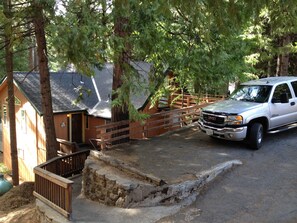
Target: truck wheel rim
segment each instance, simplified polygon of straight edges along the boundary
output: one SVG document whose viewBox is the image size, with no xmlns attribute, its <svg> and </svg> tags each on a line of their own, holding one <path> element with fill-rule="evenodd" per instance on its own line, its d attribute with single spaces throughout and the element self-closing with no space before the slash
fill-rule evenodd
<svg viewBox="0 0 297 223">
<path fill-rule="evenodd" d="M 262 128 L 260 128 L 258 132 L 258 143 L 260 144 L 262 142 L 263 134 Z"/>
</svg>

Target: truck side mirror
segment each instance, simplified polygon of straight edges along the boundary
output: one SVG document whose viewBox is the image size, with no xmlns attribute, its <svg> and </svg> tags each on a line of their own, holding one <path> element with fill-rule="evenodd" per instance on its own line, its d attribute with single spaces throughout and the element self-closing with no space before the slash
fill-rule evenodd
<svg viewBox="0 0 297 223">
<path fill-rule="evenodd" d="M 288 93 L 282 93 L 280 96 L 280 102 L 283 103 L 288 103 L 289 102 L 289 98 Z"/>
</svg>

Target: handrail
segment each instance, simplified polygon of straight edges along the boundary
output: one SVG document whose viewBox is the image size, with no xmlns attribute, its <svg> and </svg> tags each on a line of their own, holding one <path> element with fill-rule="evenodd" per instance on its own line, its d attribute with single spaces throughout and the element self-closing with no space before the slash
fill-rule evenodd
<svg viewBox="0 0 297 223">
<path fill-rule="evenodd" d="M 58 144 L 59 142 L 59 147 L 58 154 L 60 155 L 64 155 L 76 152 L 79 150 L 79 147 L 76 142 L 70 142 L 66 140 L 58 138 L 57 139 Z"/>
<path fill-rule="evenodd" d="M 167 102 L 167 106 L 169 107 L 176 108 L 180 108 L 187 107 L 195 105 L 202 103 L 208 103 L 223 99 L 227 96 L 223 95 L 216 95 L 208 94 L 198 95 L 194 95 L 186 93 L 183 94 L 179 93 L 172 93 L 168 99 L 163 99 L 161 100 L 163 105 L 166 104 L 166 100 Z"/>
<path fill-rule="evenodd" d="M 84 167 L 84 163 L 88 156 L 90 152 L 89 150 L 85 150 L 60 157 L 56 157 L 34 168 L 35 180 L 35 188 L 33 193 L 35 197 L 36 197 L 48 205 L 53 208 L 66 217 L 69 218 L 71 217 L 72 209 L 72 187 L 73 181 L 69 180 L 65 178 L 80 173 Z"/>
</svg>

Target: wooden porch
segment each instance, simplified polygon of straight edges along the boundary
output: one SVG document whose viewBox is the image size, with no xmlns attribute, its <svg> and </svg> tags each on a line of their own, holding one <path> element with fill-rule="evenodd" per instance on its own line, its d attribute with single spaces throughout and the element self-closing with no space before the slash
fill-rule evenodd
<svg viewBox="0 0 297 223">
<path fill-rule="evenodd" d="M 34 168 L 35 180 L 35 187 L 34 196 L 48 205 L 69 219 L 71 217 L 72 209 L 72 187 L 73 181 L 66 179 L 72 176 L 80 173 L 84 167 L 84 163 L 90 151 L 86 150 L 55 158 Z"/>
</svg>

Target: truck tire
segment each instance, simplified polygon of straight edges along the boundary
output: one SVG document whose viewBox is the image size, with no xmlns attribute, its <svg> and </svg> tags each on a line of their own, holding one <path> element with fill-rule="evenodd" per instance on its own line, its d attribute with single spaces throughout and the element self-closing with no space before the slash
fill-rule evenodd
<svg viewBox="0 0 297 223">
<path fill-rule="evenodd" d="M 264 132 L 263 129 L 263 125 L 260 123 L 256 123 L 258 122 L 254 123 L 250 126 L 249 137 L 249 143 L 251 148 L 255 150 L 257 150 L 261 148 L 263 139 Z"/>
</svg>

